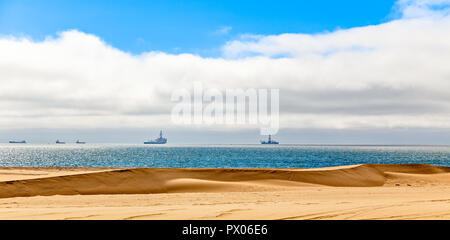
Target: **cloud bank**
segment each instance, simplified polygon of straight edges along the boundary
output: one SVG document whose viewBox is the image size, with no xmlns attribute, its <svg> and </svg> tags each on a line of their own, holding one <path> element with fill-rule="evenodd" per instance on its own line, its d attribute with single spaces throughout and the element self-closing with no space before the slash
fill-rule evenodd
<svg viewBox="0 0 450 240">
<path fill-rule="evenodd" d="M 37 42 L 26 38 L 0 37 L 0 128 L 92 128 L 157 127 L 170 125 L 170 113 L 174 103 L 170 103 L 170 95 L 175 89 L 192 87 L 192 82 L 201 81 L 205 87 L 224 88 L 280 88 L 280 128 L 333 128 L 337 129 L 378 128 L 450 128 L 450 0 L 400 0 L 395 7 L 398 18 L 382 24 L 315 34 L 286 34 L 266 36 L 243 35 L 240 39 L 226 43 L 223 47 L 223 56 L 218 58 L 206 58 L 190 54 L 173 55 L 160 52 L 152 52 L 135 55 L 124 52 L 109 45 L 96 36 L 73 30 L 62 32 L 56 37 Z"/>
</svg>

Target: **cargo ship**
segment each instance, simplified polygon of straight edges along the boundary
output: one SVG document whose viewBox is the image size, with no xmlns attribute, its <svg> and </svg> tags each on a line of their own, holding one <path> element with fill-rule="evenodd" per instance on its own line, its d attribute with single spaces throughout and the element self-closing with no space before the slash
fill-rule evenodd
<svg viewBox="0 0 450 240">
<path fill-rule="evenodd" d="M 161 129 L 159 138 L 152 140 L 143 142 L 145 143 L 143 144 L 166 144 L 167 142 L 167 138 L 163 138 L 162 131 Z"/>
<path fill-rule="evenodd" d="M 269 141 L 265 141 L 263 140 L 262 139 L 261 144 L 279 144 L 279 142 L 272 139 L 271 136 L 272 135 L 269 135 L 268 140 Z"/>
</svg>

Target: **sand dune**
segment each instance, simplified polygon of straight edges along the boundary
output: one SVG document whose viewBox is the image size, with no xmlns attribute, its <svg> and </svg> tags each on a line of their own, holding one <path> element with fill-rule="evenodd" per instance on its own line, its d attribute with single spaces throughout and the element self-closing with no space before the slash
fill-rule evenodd
<svg viewBox="0 0 450 240">
<path fill-rule="evenodd" d="M 369 164 L 363 165 L 323 168 L 317 169 L 189 169 L 165 168 L 0 168 L 0 219 L 450 219 L 450 168 L 418 164 L 387 165 Z"/>
<path fill-rule="evenodd" d="M 319 169 L 192 169 L 170 168 L 141 168 L 119 169 L 92 169 L 93 172 L 56 176 L 0 182 L 0 198 L 37 196 L 66 195 L 132 194 L 200 192 L 272 191 L 274 190 L 305 186 L 364 187 L 382 186 L 395 180 L 407 179 L 411 180 L 418 179 L 424 182 L 447 182 L 448 174 L 444 178 L 428 177 L 424 178 L 419 175 L 431 175 L 446 174 L 450 173 L 450 168 L 427 165 L 412 164 L 394 165 L 383 165 L 371 164 L 337 168 Z"/>
</svg>

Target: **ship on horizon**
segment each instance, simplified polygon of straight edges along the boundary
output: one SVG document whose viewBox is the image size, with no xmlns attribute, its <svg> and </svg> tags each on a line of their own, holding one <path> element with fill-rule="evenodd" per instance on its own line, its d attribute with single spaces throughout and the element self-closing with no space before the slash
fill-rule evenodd
<svg viewBox="0 0 450 240">
<path fill-rule="evenodd" d="M 58 140 L 60 139 L 56 140 L 56 142 L 54 143 L 59 144 L 64 144 L 66 143 Z"/>
<path fill-rule="evenodd" d="M 16 141 L 12 140 L 13 141 L 9 141 L 9 143 L 19 143 L 23 144 L 27 142 L 24 140 L 20 141 Z"/>
<path fill-rule="evenodd" d="M 279 142 L 274 140 L 272 140 L 271 135 L 269 135 L 268 140 L 269 141 L 265 141 L 263 140 L 262 139 L 261 144 L 279 144 Z"/>
<path fill-rule="evenodd" d="M 162 130 L 161 129 L 159 138 L 155 139 L 156 140 L 145 141 L 144 144 L 166 144 L 167 142 L 167 138 L 163 138 L 162 134 Z"/>
<path fill-rule="evenodd" d="M 77 139 L 76 144 L 84 144 L 87 143 L 79 140 L 78 140 Z"/>
</svg>

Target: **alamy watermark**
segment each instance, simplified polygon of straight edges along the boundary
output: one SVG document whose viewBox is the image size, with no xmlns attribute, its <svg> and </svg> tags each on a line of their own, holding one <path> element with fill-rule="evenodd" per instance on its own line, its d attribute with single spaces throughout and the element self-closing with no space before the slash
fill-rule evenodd
<svg viewBox="0 0 450 240">
<path fill-rule="evenodd" d="M 202 124 L 210 125 L 214 124 L 221 125 L 251 125 L 260 127 L 260 135 L 273 135 L 277 133 L 279 129 L 279 89 L 226 89 L 222 91 L 213 88 L 209 89 L 204 89 L 202 83 L 194 81 L 192 90 L 184 89 L 178 89 L 172 92 L 171 101 L 176 103 L 172 110 L 172 122 L 176 124 L 182 124 L 187 125 L 191 124 L 204 125 Z"/>
</svg>

